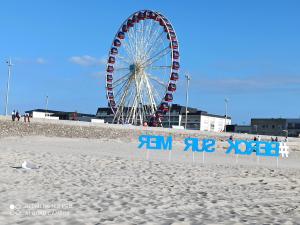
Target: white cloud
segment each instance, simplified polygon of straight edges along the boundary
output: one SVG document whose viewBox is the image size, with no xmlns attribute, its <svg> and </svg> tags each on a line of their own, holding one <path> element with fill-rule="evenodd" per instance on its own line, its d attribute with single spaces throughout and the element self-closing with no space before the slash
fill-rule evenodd
<svg viewBox="0 0 300 225">
<path fill-rule="evenodd" d="M 40 57 L 36 59 L 36 63 L 39 64 L 45 64 L 48 62 L 43 58 Z"/>
<path fill-rule="evenodd" d="M 18 64 L 46 64 L 47 62 L 47 60 L 41 57 L 35 58 L 37 59 L 33 59 L 23 58 L 16 57 L 12 59 L 12 61 Z"/>
<path fill-rule="evenodd" d="M 87 55 L 83 55 L 85 56 L 73 56 L 69 58 L 69 61 L 75 64 L 77 64 L 81 66 L 96 66 L 106 64 L 106 60 L 104 58 L 98 59 L 94 57 Z"/>
</svg>

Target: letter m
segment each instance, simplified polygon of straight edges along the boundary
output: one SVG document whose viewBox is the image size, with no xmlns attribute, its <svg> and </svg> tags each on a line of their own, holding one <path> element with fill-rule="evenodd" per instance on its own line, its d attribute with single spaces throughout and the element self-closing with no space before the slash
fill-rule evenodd
<svg viewBox="0 0 300 225">
<path fill-rule="evenodd" d="M 172 150 L 172 136 L 168 136 L 165 141 L 165 138 L 162 136 L 157 136 L 159 137 L 158 142 L 160 142 L 162 146 L 163 150 Z"/>
</svg>

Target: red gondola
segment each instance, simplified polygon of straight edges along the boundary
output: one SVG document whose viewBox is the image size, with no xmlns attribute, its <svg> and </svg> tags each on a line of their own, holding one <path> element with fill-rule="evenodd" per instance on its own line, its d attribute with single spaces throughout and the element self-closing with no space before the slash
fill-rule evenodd
<svg viewBox="0 0 300 225">
<path fill-rule="evenodd" d="M 166 19 L 165 18 L 162 14 L 158 13 L 158 14 L 162 19 Z"/>
<path fill-rule="evenodd" d="M 109 91 L 113 90 L 113 87 L 111 83 L 108 83 L 106 86 L 107 90 L 109 90 Z"/>
<path fill-rule="evenodd" d="M 156 14 L 154 12 L 150 12 L 150 15 L 149 15 L 151 19 L 155 19 L 156 18 Z"/>
<path fill-rule="evenodd" d="M 167 23 L 166 26 L 167 26 L 169 30 L 173 30 L 173 28 L 171 24 L 169 23 Z"/>
<path fill-rule="evenodd" d="M 167 31 L 171 32 L 174 32 L 173 28 L 171 27 L 165 26 L 164 28 L 165 32 L 169 32 Z"/>
<path fill-rule="evenodd" d="M 144 14 L 144 18 L 146 19 L 150 19 L 151 17 L 151 12 L 149 11 L 145 11 Z"/>
<path fill-rule="evenodd" d="M 155 114 L 156 119 L 157 118 L 160 118 L 164 116 L 164 111 L 160 110 L 158 110 Z"/>
<path fill-rule="evenodd" d="M 167 38 L 170 40 L 171 39 L 171 41 L 176 41 L 177 40 L 176 36 L 171 36 L 171 38 L 170 37 L 168 33 Z"/>
<path fill-rule="evenodd" d="M 165 26 L 165 23 L 163 19 L 161 18 L 159 21 L 159 22 L 161 26 Z"/>
<path fill-rule="evenodd" d="M 114 46 L 119 47 L 121 46 L 121 41 L 119 39 L 115 39 L 114 42 Z"/>
<path fill-rule="evenodd" d="M 165 26 L 168 28 L 169 32 L 174 32 L 174 30 L 172 26 L 170 25 Z"/>
<path fill-rule="evenodd" d="M 111 101 L 112 99 L 113 101 L 114 97 L 112 92 L 108 92 L 108 97 Z"/>
<path fill-rule="evenodd" d="M 107 72 L 112 73 L 114 71 L 114 67 L 112 66 L 108 66 L 107 68 Z"/>
<path fill-rule="evenodd" d="M 132 22 L 134 23 L 138 22 L 138 16 L 136 15 L 135 14 L 132 18 Z"/>
<path fill-rule="evenodd" d="M 173 100 L 173 95 L 169 93 L 168 92 L 165 96 L 165 101 L 168 101 L 169 102 Z"/>
<path fill-rule="evenodd" d="M 139 20 L 144 20 L 145 19 L 145 15 L 147 11 L 146 10 L 143 14 L 143 12 L 139 12 L 138 17 Z"/>
<path fill-rule="evenodd" d="M 171 43 L 170 44 L 171 46 L 169 47 L 172 47 L 174 49 L 178 49 L 178 42 L 176 41 L 172 41 L 172 46 Z"/>
<path fill-rule="evenodd" d="M 171 30 L 170 34 L 167 35 L 167 37 L 170 41 L 171 38 L 171 41 L 176 41 L 176 36 L 174 32 L 172 31 Z"/>
<path fill-rule="evenodd" d="M 113 64 L 115 63 L 115 57 L 111 56 L 110 55 L 108 62 L 108 63 Z"/>
<path fill-rule="evenodd" d="M 173 51 L 173 58 L 175 59 L 179 59 L 179 52 L 177 51 Z"/>
<path fill-rule="evenodd" d="M 107 82 L 112 82 L 113 78 L 113 76 L 111 75 L 107 75 Z"/>
<path fill-rule="evenodd" d="M 134 25 L 131 19 L 128 19 L 127 22 L 127 26 L 129 27 L 133 27 Z"/>
<path fill-rule="evenodd" d="M 175 70 L 178 70 L 180 66 L 179 63 L 179 62 L 174 61 L 173 64 L 172 68 Z"/>
<path fill-rule="evenodd" d="M 124 24 L 122 27 L 122 32 L 127 32 L 128 30 L 128 26 Z"/>
<path fill-rule="evenodd" d="M 171 76 L 171 80 L 176 81 L 180 78 L 179 77 L 178 73 L 172 72 Z"/>
<path fill-rule="evenodd" d="M 118 49 L 114 47 L 112 49 L 111 47 L 110 54 L 114 55 L 118 54 Z"/>
<path fill-rule="evenodd" d="M 125 33 L 121 31 L 119 32 L 118 33 L 118 38 L 120 39 L 124 39 L 125 37 Z"/>
<path fill-rule="evenodd" d="M 170 83 L 168 87 L 168 91 L 172 91 L 172 92 L 176 90 L 176 84 L 172 83 Z"/>
<path fill-rule="evenodd" d="M 167 103 L 162 103 L 159 108 L 161 110 L 167 112 L 169 109 L 169 107 Z"/>
<path fill-rule="evenodd" d="M 110 103 L 111 107 L 115 107 L 116 105 L 114 100 L 110 100 Z"/>
</svg>

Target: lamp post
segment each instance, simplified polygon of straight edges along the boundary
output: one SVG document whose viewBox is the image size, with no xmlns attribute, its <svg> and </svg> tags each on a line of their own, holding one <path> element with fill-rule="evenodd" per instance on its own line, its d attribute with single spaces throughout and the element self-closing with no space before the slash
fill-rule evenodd
<svg viewBox="0 0 300 225">
<path fill-rule="evenodd" d="M 224 130 L 226 133 L 227 129 L 226 131 L 227 119 L 228 105 L 228 100 L 229 102 L 228 98 L 225 98 L 224 102 L 225 100 L 225 126 Z"/>
<path fill-rule="evenodd" d="M 46 117 L 48 113 L 48 94 L 46 97 Z"/>
<path fill-rule="evenodd" d="M 169 128 L 171 128 L 171 116 L 170 113 L 171 115 L 171 110 L 172 104 L 170 104 L 169 109 Z"/>
<path fill-rule="evenodd" d="M 6 97 L 5 110 L 5 114 L 7 117 L 8 113 L 8 105 L 9 95 L 10 83 L 11 71 L 11 67 L 14 65 L 11 63 L 11 59 L 10 57 L 8 61 L 6 61 L 6 62 L 8 66 L 8 75 L 7 84 Z"/>
<path fill-rule="evenodd" d="M 186 74 L 185 77 L 187 82 L 186 85 L 186 103 L 185 118 L 185 129 L 187 129 L 187 116 L 188 110 L 187 112 L 188 104 L 188 94 L 189 86 L 189 82 L 191 78 L 189 74 Z"/>
</svg>

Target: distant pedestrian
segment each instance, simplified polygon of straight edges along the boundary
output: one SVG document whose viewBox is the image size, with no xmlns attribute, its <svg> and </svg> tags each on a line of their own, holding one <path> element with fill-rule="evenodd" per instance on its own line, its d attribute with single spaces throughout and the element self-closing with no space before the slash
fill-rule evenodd
<svg viewBox="0 0 300 225">
<path fill-rule="evenodd" d="M 258 134 L 257 139 L 257 141 L 261 141 L 261 138 Z"/>
<path fill-rule="evenodd" d="M 253 140 L 256 141 L 257 141 L 257 139 L 255 135 Z"/>
<path fill-rule="evenodd" d="M 232 141 L 233 141 L 233 135 L 230 135 L 229 140 Z"/>
<path fill-rule="evenodd" d="M 29 123 L 30 121 L 29 113 L 25 113 L 24 116 L 24 120 L 25 124 L 28 120 Z"/>
<path fill-rule="evenodd" d="M 16 113 L 16 117 L 18 120 L 19 122 L 20 118 L 20 115 L 18 111 Z"/>
<path fill-rule="evenodd" d="M 278 142 L 278 137 L 276 137 L 275 140 L 275 142 Z"/>
<path fill-rule="evenodd" d="M 16 115 L 16 113 L 14 109 L 12 112 L 12 121 L 15 121 Z"/>
</svg>

